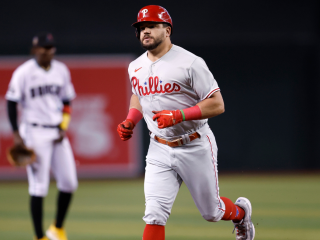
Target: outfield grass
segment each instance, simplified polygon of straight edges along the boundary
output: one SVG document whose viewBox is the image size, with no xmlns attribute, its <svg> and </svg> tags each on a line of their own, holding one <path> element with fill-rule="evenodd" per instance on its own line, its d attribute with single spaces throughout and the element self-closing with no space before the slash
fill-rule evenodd
<svg viewBox="0 0 320 240">
<path fill-rule="evenodd" d="M 256 240 L 296 240 L 300 239 L 311 240 L 320 239 L 320 176 L 314 175 L 302 175 L 270 176 L 264 175 L 262 176 L 220 176 L 220 195 L 228 197 L 234 201 L 237 197 L 242 196 L 248 197 L 251 201 L 253 206 L 253 214 L 252 218 L 256 228 Z M 141 240 L 144 227 L 142 219 L 144 208 L 143 179 L 129 180 L 88 181 L 80 182 L 79 188 L 75 195 L 72 207 L 66 223 L 66 227 L 70 240 Z M 232 223 L 223 221 L 216 223 L 209 223 L 202 219 L 185 185 L 182 185 L 166 227 L 166 240 L 211 240 L 215 239 L 222 240 L 235 239 Z M 26 183 L 6 183 L 0 182 L 0 240 L 31 240 L 33 235 L 28 206 L 29 202 Z M 54 218 L 56 191 L 54 183 L 52 183 L 49 194 L 45 201 L 45 220 L 44 227 L 47 228 Z"/>
</svg>

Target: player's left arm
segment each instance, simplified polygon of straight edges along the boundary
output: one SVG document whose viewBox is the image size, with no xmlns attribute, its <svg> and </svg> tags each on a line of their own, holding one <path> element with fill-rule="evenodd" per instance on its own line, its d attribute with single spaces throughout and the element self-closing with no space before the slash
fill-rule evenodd
<svg viewBox="0 0 320 240">
<path fill-rule="evenodd" d="M 62 116 L 62 120 L 60 124 L 59 125 L 59 138 L 54 141 L 55 142 L 57 143 L 62 141 L 66 135 L 66 132 L 69 126 L 71 119 L 71 101 L 64 100 L 63 103 Z"/>
<path fill-rule="evenodd" d="M 65 131 L 68 129 L 71 119 L 71 101 L 65 101 L 67 100 L 63 101 L 62 119 L 62 121 L 59 126 L 59 128 Z"/>
<path fill-rule="evenodd" d="M 213 93 L 210 97 L 200 102 L 195 106 L 198 106 L 200 108 L 201 114 L 201 118 L 199 119 L 205 119 L 214 117 L 219 115 L 225 112 L 225 108 L 223 99 L 220 91 L 216 91 L 218 92 Z"/>
<path fill-rule="evenodd" d="M 198 96 L 201 101 L 194 106 L 189 108 L 178 110 L 173 110 L 153 111 L 154 115 L 152 120 L 157 121 L 159 128 L 164 128 L 173 126 L 184 121 L 197 120 L 210 118 L 222 114 L 224 111 L 224 102 L 217 83 L 212 74 L 205 63 L 202 58 L 197 58 L 190 67 L 189 71 L 190 81 L 190 85 Z"/>
<path fill-rule="evenodd" d="M 188 108 L 179 110 L 171 110 L 153 111 L 154 114 L 153 118 L 154 122 L 156 120 L 160 129 L 163 128 L 170 127 L 179 123 L 186 121 L 205 119 L 217 116 L 221 114 L 225 111 L 224 106 L 224 102 L 220 91 L 214 93 L 209 97 L 200 102 L 193 107 Z"/>
<path fill-rule="evenodd" d="M 62 66 L 64 70 L 64 76 L 65 82 L 60 93 L 60 97 L 63 104 L 62 115 L 62 120 L 60 124 L 59 125 L 59 138 L 54 142 L 61 142 L 66 135 L 66 132 L 69 126 L 71 119 L 71 113 L 72 109 L 71 106 L 71 102 L 75 97 L 76 96 L 73 84 L 72 84 L 70 72 L 68 68 L 64 65 L 62 65 Z"/>
</svg>

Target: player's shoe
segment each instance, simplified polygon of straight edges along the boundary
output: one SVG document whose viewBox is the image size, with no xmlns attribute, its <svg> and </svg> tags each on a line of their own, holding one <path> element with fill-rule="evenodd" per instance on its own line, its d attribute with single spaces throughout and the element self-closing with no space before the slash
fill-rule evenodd
<svg viewBox="0 0 320 240">
<path fill-rule="evenodd" d="M 251 220 L 252 211 L 252 207 L 250 202 L 247 198 L 241 197 L 240 197 L 236 200 L 235 204 L 241 208 L 245 211 L 245 215 L 243 219 L 239 222 L 237 223 L 233 222 L 234 224 L 234 231 L 236 228 L 236 240 L 253 240 L 255 235 L 255 230 L 254 225 Z"/>
<path fill-rule="evenodd" d="M 67 240 L 67 238 L 66 231 L 62 228 L 58 228 L 54 225 L 52 224 L 46 232 L 47 237 L 51 240 Z"/>
</svg>

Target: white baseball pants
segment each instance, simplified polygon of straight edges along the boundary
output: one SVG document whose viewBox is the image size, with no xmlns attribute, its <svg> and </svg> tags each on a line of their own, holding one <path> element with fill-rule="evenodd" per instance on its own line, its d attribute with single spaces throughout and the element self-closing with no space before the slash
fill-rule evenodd
<svg viewBox="0 0 320 240">
<path fill-rule="evenodd" d="M 64 138 L 61 143 L 54 143 L 53 141 L 59 137 L 57 128 L 44 128 L 40 126 L 35 127 L 27 124 L 21 124 L 19 131 L 27 147 L 32 148 L 35 152 L 37 156 L 36 162 L 27 166 L 27 171 L 29 186 L 29 194 L 33 196 L 44 197 L 47 195 L 50 181 L 50 167 L 57 183 L 57 187 L 60 191 L 72 193 L 77 189 L 78 183 L 74 158 L 68 138 Z"/>
<path fill-rule="evenodd" d="M 217 165 L 217 145 L 213 133 L 207 124 L 206 124 L 196 132 L 200 133 L 200 138 L 179 147 L 172 148 L 166 145 L 162 144 L 151 138 L 147 159 L 147 164 L 145 174 L 145 181 L 144 186 L 146 206 L 143 220 L 148 224 L 165 225 L 170 214 L 174 202 L 182 182 L 185 182 L 199 211 L 204 219 L 211 222 L 219 221 L 223 217 L 225 209 L 225 205 L 219 196 Z"/>
</svg>

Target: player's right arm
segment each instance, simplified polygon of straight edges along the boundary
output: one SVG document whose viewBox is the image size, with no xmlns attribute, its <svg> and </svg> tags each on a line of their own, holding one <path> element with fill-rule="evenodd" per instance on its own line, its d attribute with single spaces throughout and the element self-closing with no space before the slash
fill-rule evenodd
<svg viewBox="0 0 320 240">
<path fill-rule="evenodd" d="M 123 141 L 129 140 L 132 136 L 134 127 L 135 127 L 137 123 L 141 120 L 143 116 L 142 111 L 142 107 L 140 104 L 138 96 L 134 94 L 132 94 L 130 102 L 129 111 L 126 120 L 119 124 L 117 128 L 118 133 L 120 137 Z"/>
<path fill-rule="evenodd" d="M 141 115 L 142 113 L 142 106 L 140 104 L 138 96 L 134 94 L 132 94 L 130 102 L 129 110 L 130 112 L 130 109 L 134 108 L 140 111 Z"/>
<path fill-rule="evenodd" d="M 12 101 L 8 100 L 7 101 L 7 109 L 9 120 L 10 123 L 13 131 L 13 137 L 14 145 L 24 145 L 23 141 L 20 135 L 18 130 L 17 117 L 17 102 Z"/>
<path fill-rule="evenodd" d="M 18 102 L 22 99 L 23 95 L 22 87 L 23 85 L 23 72 L 20 66 L 19 68 L 15 70 L 10 81 L 8 90 L 5 97 L 7 100 L 7 110 L 9 121 L 11 125 L 13 132 L 13 137 L 14 145 L 24 145 L 23 141 L 20 135 L 18 130 L 17 117 L 17 106 Z"/>
</svg>

